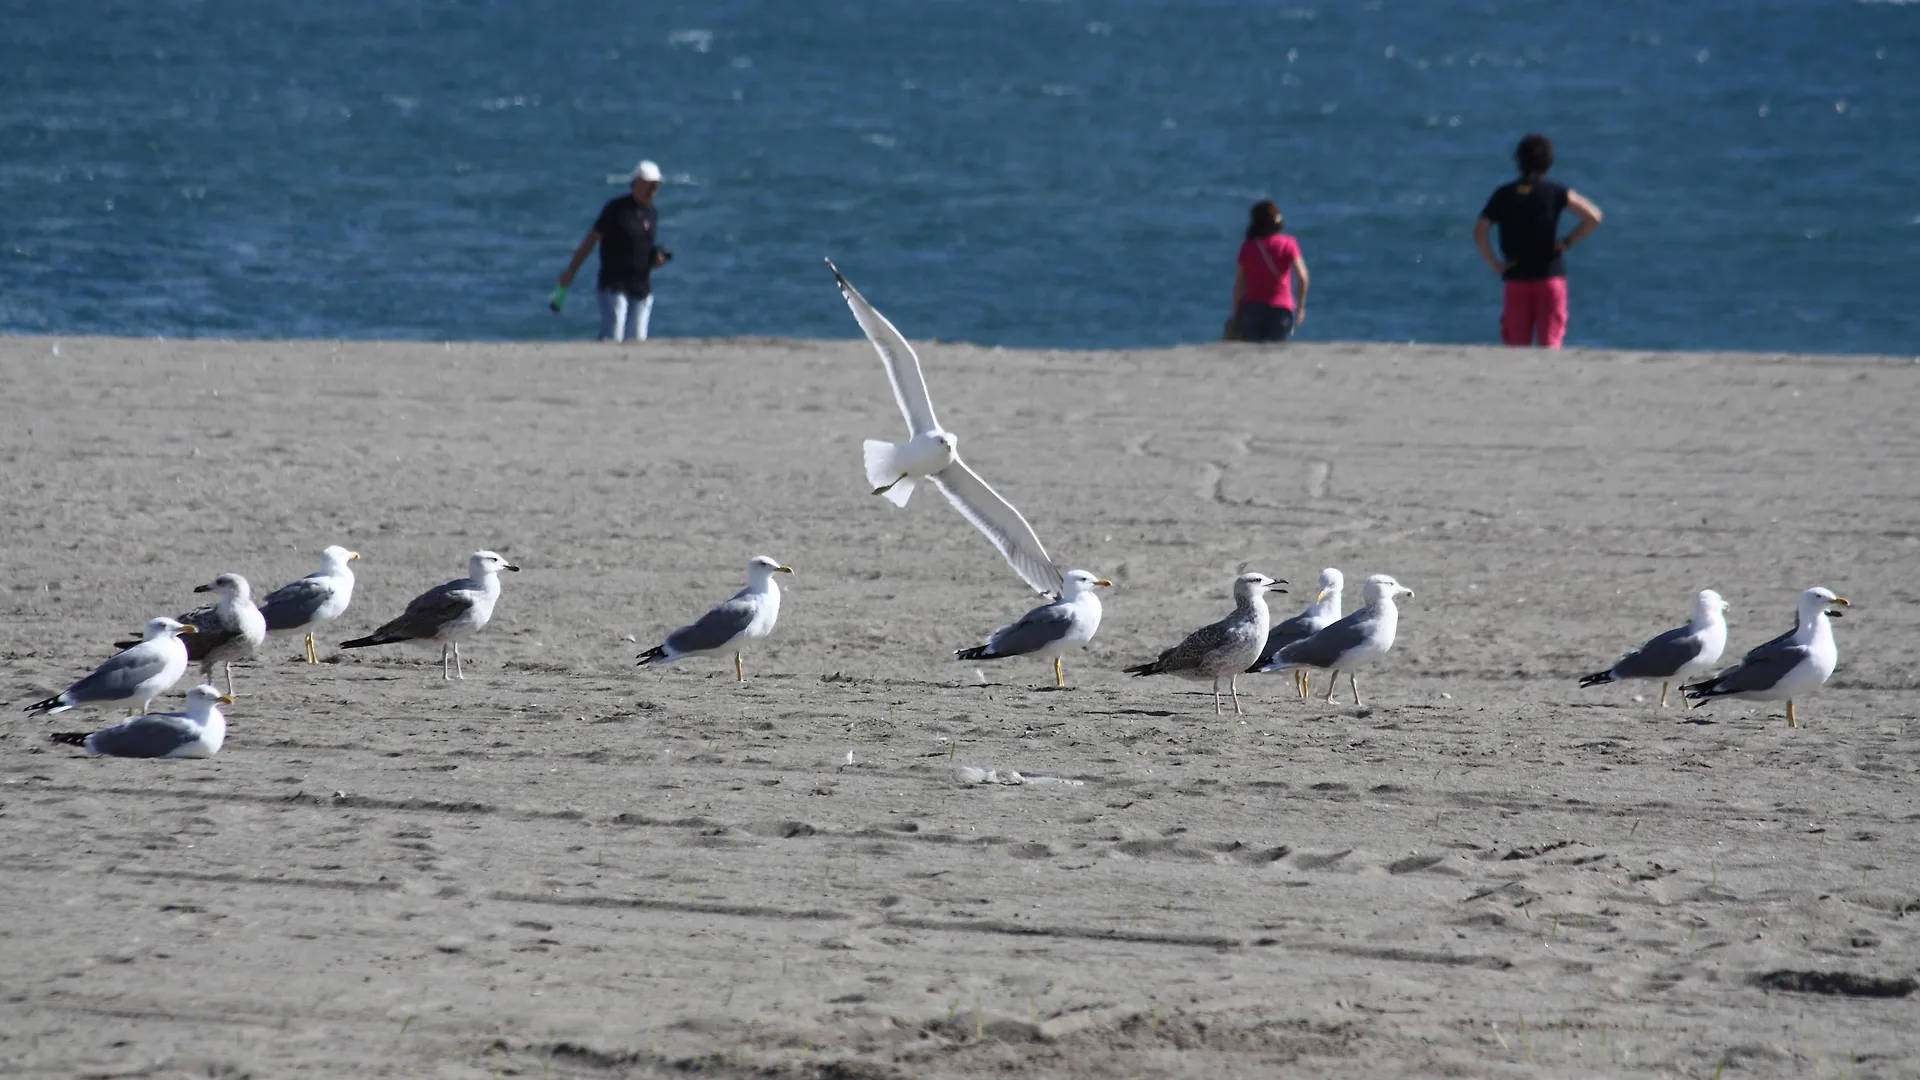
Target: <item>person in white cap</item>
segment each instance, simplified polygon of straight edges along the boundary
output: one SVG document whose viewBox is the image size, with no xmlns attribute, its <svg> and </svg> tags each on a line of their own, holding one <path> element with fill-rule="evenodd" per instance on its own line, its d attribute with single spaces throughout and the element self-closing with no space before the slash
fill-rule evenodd
<svg viewBox="0 0 1920 1080">
<path fill-rule="evenodd" d="M 594 223 L 575 250 L 566 269 L 559 275 L 558 286 L 566 289 L 597 244 L 601 247 L 597 293 L 601 317 L 600 340 L 646 340 L 653 299 L 650 288 L 650 272 L 672 258 L 671 252 L 657 243 L 657 211 L 653 204 L 663 177 L 656 163 L 642 159 L 630 175 L 630 193 L 607 202 Z"/>
</svg>

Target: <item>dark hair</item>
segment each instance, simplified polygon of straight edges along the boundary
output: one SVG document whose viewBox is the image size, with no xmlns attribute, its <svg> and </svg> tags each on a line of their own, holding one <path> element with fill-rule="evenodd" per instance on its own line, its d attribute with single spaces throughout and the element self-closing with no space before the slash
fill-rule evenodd
<svg viewBox="0 0 1920 1080">
<path fill-rule="evenodd" d="M 1250 222 L 1246 232 L 1246 238 L 1250 239 L 1274 235 L 1282 230 L 1284 219 L 1276 204 L 1269 200 L 1262 200 L 1253 204 L 1250 213 Z"/>
<path fill-rule="evenodd" d="M 1551 141 L 1544 135 L 1535 133 L 1524 136 L 1517 145 L 1514 155 L 1517 166 L 1523 175 L 1544 175 L 1554 164 L 1554 153 Z"/>
</svg>

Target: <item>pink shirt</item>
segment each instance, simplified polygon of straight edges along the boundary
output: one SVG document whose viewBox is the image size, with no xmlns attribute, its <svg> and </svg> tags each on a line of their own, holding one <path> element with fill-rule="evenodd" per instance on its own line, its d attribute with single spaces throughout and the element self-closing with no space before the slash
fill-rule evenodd
<svg viewBox="0 0 1920 1080">
<path fill-rule="evenodd" d="M 1299 256 L 1299 247 L 1292 237 L 1282 232 L 1266 237 L 1251 238 L 1244 241 L 1238 255 L 1238 264 L 1243 274 L 1245 286 L 1242 301 L 1294 309 L 1291 287 L 1291 270 L 1293 263 Z"/>
</svg>

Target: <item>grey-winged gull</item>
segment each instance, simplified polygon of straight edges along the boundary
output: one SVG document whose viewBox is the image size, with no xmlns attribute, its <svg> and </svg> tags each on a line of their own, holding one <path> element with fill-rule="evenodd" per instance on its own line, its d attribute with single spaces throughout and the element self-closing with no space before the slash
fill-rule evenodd
<svg viewBox="0 0 1920 1080">
<path fill-rule="evenodd" d="M 1064 576 L 1048 555 L 1025 517 L 968 467 L 957 453 L 957 437 L 941 428 L 935 416 L 917 356 L 905 338 L 848 283 L 829 260 L 827 264 L 855 318 L 881 357 L 911 436 L 905 445 L 878 440 L 864 441 L 865 470 L 875 493 L 904 508 L 920 479 L 930 480 L 968 521 L 983 533 L 1029 586 L 1052 599 L 1061 596 Z"/>
<path fill-rule="evenodd" d="M 768 636 L 776 626 L 782 593 L 772 576 L 777 573 L 794 574 L 792 568 L 765 556 L 756 556 L 746 565 L 747 585 L 730 599 L 711 609 L 693 624 L 674 630 L 662 644 L 638 655 L 638 666 L 668 663 L 689 656 L 720 655 L 732 650 L 737 682 L 744 682 L 744 667 L 741 650 L 747 642 Z"/>
<path fill-rule="evenodd" d="M 1682 681 L 1712 669 L 1724 652 L 1728 632 L 1725 617 L 1728 605 L 1716 590 L 1707 589 L 1697 593 L 1689 622 L 1683 626 L 1665 631 L 1624 655 L 1609 669 L 1582 677 L 1579 684 L 1582 688 L 1630 679 L 1661 679 L 1662 689 L 1659 708 L 1667 708 L 1669 687 L 1672 681 Z"/>
<path fill-rule="evenodd" d="M 1259 673 L 1273 658 L 1280 648 L 1306 637 L 1338 620 L 1341 616 L 1344 576 L 1337 568 L 1324 568 L 1319 575 L 1319 591 L 1312 603 L 1300 613 L 1272 627 L 1260 655 L 1248 669 L 1248 673 Z M 1307 668 L 1295 668 L 1296 692 L 1301 699 L 1309 695 L 1310 677 Z"/>
<path fill-rule="evenodd" d="M 518 572 L 520 568 L 493 551 L 483 550 L 470 555 L 467 577 L 439 585 L 411 600 L 402 614 L 368 635 L 341 643 L 341 648 L 349 649 L 397 643 L 442 644 L 443 679 L 464 678 L 458 646 L 459 641 L 480 631 L 488 624 L 501 592 L 500 571 Z M 453 673 L 448 673 L 448 657 L 452 657 Z"/>
<path fill-rule="evenodd" d="M 178 635 L 193 632 L 196 628 L 166 616 L 148 620 L 141 641 L 130 644 L 62 692 L 28 707 L 26 711 L 33 715 L 58 714 L 79 705 L 134 701 L 141 701 L 141 713 L 147 712 L 153 699 L 171 688 L 183 675 L 189 663 L 186 646 Z"/>
<path fill-rule="evenodd" d="M 1415 594 L 1389 575 L 1377 574 L 1367 578 L 1363 586 L 1365 606 L 1305 638 L 1281 648 L 1263 671 L 1274 671 L 1305 667 L 1326 669 L 1331 672 L 1326 701 L 1332 704 L 1339 671 L 1346 670 L 1356 706 L 1362 705 L 1353 669 L 1384 657 L 1391 649 L 1396 636 L 1398 614 L 1395 597 L 1402 594 L 1411 597 Z"/>
<path fill-rule="evenodd" d="M 1739 663 L 1717 675 L 1683 687 L 1683 696 L 1699 705 L 1718 697 L 1736 697 L 1762 701 L 1785 700 L 1789 727 L 1798 726 L 1794 701 L 1820 689 L 1832 674 L 1838 658 L 1827 605 L 1848 606 L 1848 601 L 1822 586 L 1804 590 L 1796 605 L 1796 629 L 1783 643 L 1776 639 L 1749 652 Z"/>
<path fill-rule="evenodd" d="M 313 635 L 316 630 L 342 615 L 351 603 L 356 578 L 348 563 L 359 558 L 359 554 L 337 544 L 322 550 L 320 570 L 269 593 L 259 604 L 269 636 L 304 634 L 306 662 L 310 664 L 318 663 Z"/>
<path fill-rule="evenodd" d="M 1182 642 L 1160 654 L 1154 661 L 1123 670 L 1137 677 L 1169 673 L 1193 680 L 1212 680 L 1216 716 L 1222 711 L 1219 689 L 1220 677 L 1227 677 L 1236 715 L 1243 714 L 1237 694 L 1237 675 L 1245 671 L 1264 646 L 1270 626 L 1270 615 L 1264 596 L 1269 591 L 1286 592 L 1280 586 L 1286 583 L 1256 572 L 1245 572 L 1236 578 L 1233 591 L 1236 607 L 1230 615 L 1187 636 Z"/>
<path fill-rule="evenodd" d="M 189 661 L 199 663 L 203 679 L 211 679 L 215 665 L 224 665 L 230 697 L 234 693 L 232 663 L 254 656 L 267 637 L 265 618 L 253 602 L 249 581 L 239 574 L 221 573 L 212 582 L 195 587 L 195 593 L 213 592 L 219 597 L 214 603 L 183 614 L 178 621 L 193 627 L 193 631 L 181 634 Z"/>
<path fill-rule="evenodd" d="M 984 645 L 957 650 L 954 658 L 963 661 L 990 660 L 1029 655 L 1052 660 L 1056 687 L 1065 687 L 1061 656 L 1069 649 L 1084 647 L 1097 632 L 1103 613 L 1101 600 L 1094 590 L 1100 587 L 1110 587 L 1112 583 L 1087 571 L 1075 569 L 1065 574 L 1061 599 L 1031 609 L 1017 621 L 997 628 Z"/>
<path fill-rule="evenodd" d="M 213 685 L 203 684 L 188 692 L 186 710 L 179 713 L 155 713 L 130 718 L 119 724 L 90 733 L 78 732 L 50 733 L 53 742 L 84 747 L 88 756 L 108 756 L 142 758 L 207 758 L 218 752 L 224 742 L 227 725 L 219 705 L 232 703 L 232 697 L 221 694 Z"/>
</svg>

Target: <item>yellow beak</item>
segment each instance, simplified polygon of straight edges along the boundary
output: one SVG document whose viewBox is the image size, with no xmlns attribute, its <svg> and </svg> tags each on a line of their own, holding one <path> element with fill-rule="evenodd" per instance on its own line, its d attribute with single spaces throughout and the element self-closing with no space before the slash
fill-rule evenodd
<svg viewBox="0 0 1920 1080">
<path fill-rule="evenodd" d="M 361 558 L 360 554 L 357 552 L 349 552 L 347 559 L 349 561 L 357 560 Z"/>
<path fill-rule="evenodd" d="M 1104 578 L 1098 578 L 1092 583 L 1096 586 L 1101 587 L 1112 587 L 1113 583 L 1109 580 Z"/>
<path fill-rule="evenodd" d="M 796 573 L 790 566 L 783 565 L 776 568 L 776 572 L 780 572 L 789 574 L 791 575 Z"/>
<path fill-rule="evenodd" d="M 1849 601 L 1842 597 L 1837 597 L 1831 602 L 1841 606 L 1850 606 Z"/>
<path fill-rule="evenodd" d="M 216 699 L 216 703 L 223 705 L 230 705 L 234 703 L 234 699 L 231 697 L 226 695 L 222 695 Z"/>
<path fill-rule="evenodd" d="M 177 633 L 182 634 L 199 633 L 198 628 L 190 624 L 188 625 L 183 625 Z"/>
</svg>

